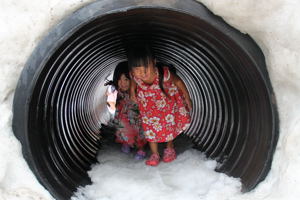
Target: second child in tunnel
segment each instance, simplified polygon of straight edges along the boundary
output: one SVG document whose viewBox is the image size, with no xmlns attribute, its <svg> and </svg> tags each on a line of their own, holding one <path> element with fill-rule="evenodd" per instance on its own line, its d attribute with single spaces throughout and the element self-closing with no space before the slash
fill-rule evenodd
<svg viewBox="0 0 300 200">
<path fill-rule="evenodd" d="M 165 162 L 170 162 L 176 159 L 176 153 L 174 148 L 173 141 L 180 133 L 187 129 L 190 123 L 190 112 L 192 108 L 192 103 L 187 89 L 183 81 L 175 74 L 170 71 L 168 67 L 158 66 L 149 47 L 141 44 L 133 47 L 128 50 L 128 64 L 132 78 L 131 83 L 130 93 L 132 100 L 138 103 L 145 136 L 149 144 L 152 153 L 150 157 L 146 162 L 146 165 L 155 166 L 159 164 L 160 160 L 160 156 L 158 150 L 158 143 L 167 143 L 164 151 L 162 160 Z"/>
<path fill-rule="evenodd" d="M 113 121 L 117 129 L 116 134 L 116 142 L 122 144 L 122 149 L 121 147 L 122 152 L 127 153 L 131 152 L 131 148 L 137 147 L 138 150 L 134 158 L 138 160 L 144 159 L 146 154 L 143 149 L 147 142 L 144 136 L 140 117 L 139 112 L 138 105 L 130 99 L 129 94 L 130 83 L 130 79 L 127 62 L 121 62 L 116 66 L 113 77 L 113 81 L 106 83 L 114 86 L 118 92 L 117 95 L 115 116 Z"/>
</svg>

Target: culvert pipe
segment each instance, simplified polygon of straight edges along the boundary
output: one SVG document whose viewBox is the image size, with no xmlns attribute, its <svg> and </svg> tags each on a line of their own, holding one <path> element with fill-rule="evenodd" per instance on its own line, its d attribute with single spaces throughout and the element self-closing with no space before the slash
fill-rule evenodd
<svg viewBox="0 0 300 200">
<path fill-rule="evenodd" d="M 193 102 L 192 124 L 185 134 L 192 139 L 197 149 L 220 163 L 216 170 L 241 179 L 244 192 L 251 190 L 265 178 L 270 168 L 278 136 L 278 118 L 275 99 L 266 67 L 263 53 L 251 38 L 226 24 L 221 18 L 215 16 L 201 4 L 192 0 L 143 0 L 130 1 L 105 0 L 92 3 L 76 11 L 52 29 L 46 37 L 41 41 L 32 54 L 22 72 L 15 92 L 13 108 L 13 131 L 22 144 L 22 150 L 25 158 L 36 177 L 56 199 L 68 199 L 79 185 L 84 185 L 90 182 L 87 173 L 92 163 L 96 162 L 96 156 L 99 146 L 99 129 L 108 112 L 105 105 L 105 89 L 103 85 L 106 79 L 112 72 L 117 63 L 126 59 L 126 46 L 137 41 L 144 41 L 150 44 L 158 60 L 175 66 L 178 74 L 186 84 Z"/>
</svg>

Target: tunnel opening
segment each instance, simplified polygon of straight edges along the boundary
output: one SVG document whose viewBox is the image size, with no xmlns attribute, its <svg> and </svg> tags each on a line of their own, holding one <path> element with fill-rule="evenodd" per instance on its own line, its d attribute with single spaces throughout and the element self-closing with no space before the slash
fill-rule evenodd
<svg viewBox="0 0 300 200">
<path fill-rule="evenodd" d="M 108 113 L 105 95 L 106 89 L 104 85 L 106 79 L 113 71 L 117 63 L 126 60 L 125 46 L 136 41 L 144 41 L 150 44 L 158 60 L 174 65 L 178 74 L 186 84 L 193 102 L 192 123 L 185 135 L 191 139 L 199 151 L 204 152 L 207 157 L 217 160 L 220 164 L 216 170 L 241 179 L 244 192 L 249 191 L 265 178 L 270 168 L 278 136 L 278 119 L 275 99 L 262 52 L 251 38 L 226 24 L 221 18 L 215 16 L 200 3 L 190 0 L 183 3 L 178 0 L 167 1 L 129 1 L 119 2 L 97 1 L 82 8 L 65 19 L 53 29 L 40 43 L 32 54 L 23 70 L 15 92 L 13 111 L 13 127 L 14 133 L 21 143 L 24 156 L 37 178 L 56 199 L 68 199 L 78 186 L 90 183 L 87 173 L 91 164 L 96 162 L 96 157 L 99 147 L 101 123 L 106 122 Z"/>
</svg>

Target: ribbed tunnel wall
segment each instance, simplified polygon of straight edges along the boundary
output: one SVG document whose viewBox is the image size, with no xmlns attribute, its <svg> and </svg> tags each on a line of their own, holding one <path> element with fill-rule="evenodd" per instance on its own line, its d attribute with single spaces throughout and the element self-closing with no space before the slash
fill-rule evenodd
<svg viewBox="0 0 300 200">
<path fill-rule="evenodd" d="M 178 74 L 187 86 L 193 101 L 193 122 L 186 134 L 192 139 L 200 151 L 220 162 L 217 170 L 232 176 L 241 178 L 243 185 L 243 191 L 249 191 L 264 179 L 270 167 L 278 135 L 278 127 L 275 100 L 269 80 L 262 52 L 249 36 L 242 34 L 226 24 L 219 18 L 214 16 L 200 4 L 191 0 L 182 2 L 173 0 L 165 1 L 126 1 L 97 1 L 77 11 L 54 28 L 35 50 L 24 68 L 15 93 L 13 128 L 15 134 L 22 144 L 24 156 L 40 182 L 58 199 L 68 199 L 78 185 L 90 183 L 86 171 L 90 169 L 90 164 L 96 162 L 96 154 L 98 149 L 99 129 L 106 113 L 104 79 L 111 74 L 116 64 L 126 59 L 125 47 L 137 41 L 143 41 L 150 43 L 158 60 L 172 64 L 176 67 Z"/>
</svg>

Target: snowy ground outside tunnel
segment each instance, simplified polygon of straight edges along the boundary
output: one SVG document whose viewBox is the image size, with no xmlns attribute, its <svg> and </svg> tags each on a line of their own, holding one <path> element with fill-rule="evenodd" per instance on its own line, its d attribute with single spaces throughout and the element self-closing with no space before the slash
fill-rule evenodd
<svg viewBox="0 0 300 200">
<path fill-rule="evenodd" d="M 164 163 L 157 168 L 147 168 L 142 161 L 138 163 L 114 150 L 103 153 L 99 158 L 104 164 L 94 167 L 92 173 L 101 173 L 96 175 L 91 175 L 95 184 L 85 187 L 84 194 L 92 198 L 103 199 L 112 199 L 120 195 L 120 199 L 131 199 L 136 197 L 136 191 L 141 191 L 140 195 L 147 197 L 150 192 L 152 196 L 159 195 L 163 199 L 226 199 L 251 200 L 255 199 L 272 200 L 295 200 L 300 198 L 299 186 L 300 182 L 300 100 L 300 42 L 299 38 L 300 28 L 300 2 L 293 0 L 268 0 L 264 1 L 254 0 L 221 0 L 217 1 L 207 0 L 200 0 L 213 12 L 223 18 L 226 22 L 252 37 L 258 44 L 264 53 L 277 100 L 280 118 L 280 136 L 274 158 L 272 168 L 265 181 L 259 184 L 255 190 L 245 194 L 239 193 L 239 183 L 223 174 L 215 173 L 213 169 L 216 163 L 212 161 L 207 161 L 197 152 L 189 150 L 179 156 L 175 162 L 168 165 Z M 0 7 L 0 40 L 0 70 L 0 111 L 0 200 L 48 200 L 52 199 L 51 195 L 40 185 L 28 167 L 22 155 L 20 144 L 14 136 L 11 128 L 12 110 L 12 100 L 17 81 L 21 71 L 30 54 L 44 35 L 56 24 L 65 17 L 77 9 L 92 1 L 73 0 L 67 1 L 52 0 L 42 1 L 34 0 L 30 1 L 22 0 L 16 1 L 2 0 Z M 138 173 L 133 173 L 129 167 L 133 167 Z M 150 172 L 155 175 L 150 177 Z M 133 175 L 127 177 L 127 173 Z M 149 180 L 146 184 L 144 179 Z M 175 171 L 174 175 L 169 173 Z M 147 191 L 142 189 L 147 187 Z M 127 188 L 126 192 L 121 192 Z"/>
<path fill-rule="evenodd" d="M 145 166 L 144 160 L 140 161 L 134 160 L 134 152 L 127 154 L 122 153 L 117 146 L 111 147 L 107 146 L 99 152 L 98 160 L 100 164 L 95 165 L 89 173 L 92 180 L 93 184 L 79 189 L 72 200 L 94 200 L 98 199 L 109 200 L 117 200 L 121 199 L 125 200 L 134 199 L 155 200 L 153 199 L 163 200 L 168 199 L 177 200 L 186 199 L 190 200 L 209 199 L 228 199 L 236 194 L 240 194 L 241 184 L 238 179 L 231 178 L 222 173 L 218 173 L 214 171 L 216 165 L 216 161 L 206 159 L 205 156 L 195 149 L 190 149 L 178 155 L 178 158 L 172 163 L 161 163 L 156 167 Z"/>
</svg>

